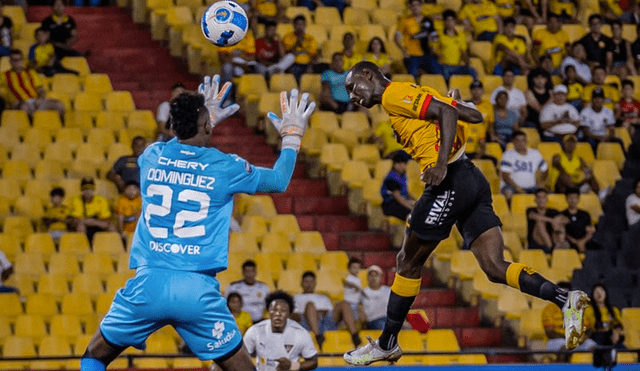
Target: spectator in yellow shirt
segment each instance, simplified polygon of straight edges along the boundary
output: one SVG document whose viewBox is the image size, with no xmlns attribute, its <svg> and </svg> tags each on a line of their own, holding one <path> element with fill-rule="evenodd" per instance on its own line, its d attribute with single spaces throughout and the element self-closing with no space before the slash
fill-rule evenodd
<svg viewBox="0 0 640 371">
<path fill-rule="evenodd" d="M 472 75 L 475 81 L 477 78 L 477 73 L 474 68 L 469 67 L 469 60 L 468 47 L 465 33 L 456 31 L 457 19 L 456 14 L 453 10 L 448 10 L 443 13 L 445 27 L 443 32 L 434 43 L 439 59 L 439 61 L 442 65 L 444 78 L 447 82 L 452 75 Z"/>
<path fill-rule="evenodd" d="M 242 335 L 254 324 L 249 313 L 242 311 L 243 303 L 242 296 L 237 292 L 230 292 L 227 297 L 227 305 L 231 313 L 234 317 L 237 325 Z"/>
<path fill-rule="evenodd" d="M 73 220 L 76 232 L 86 233 L 89 241 L 92 241 L 93 236 L 96 232 L 103 231 L 108 231 L 115 232 L 116 228 L 111 221 L 112 215 L 108 202 L 105 198 L 99 195 L 95 195 L 95 181 L 91 178 L 83 178 L 81 182 L 81 194 L 72 199 L 71 211 L 70 215 Z"/>
<path fill-rule="evenodd" d="M 382 39 L 378 37 L 373 37 L 369 43 L 367 50 L 363 58 L 363 60 L 371 62 L 379 66 L 384 75 L 390 78 L 390 63 L 391 61 L 389 56 L 387 53 L 386 48 Z"/>
<path fill-rule="evenodd" d="M 381 122 L 377 125 L 373 134 L 371 137 L 371 141 L 378 145 L 383 157 L 388 159 L 392 158 L 395 153 L 403 148 L 401 144 L 397 140 L 393 129 L 389 120 Z"/>
<path fill-rule="evenodd" d="M 459 17 L 463 20 L 466 30 L 473 33 L 475 39 L 479 41 L 488 41 L 492 42 L 495 37 L 502 29 L 502 21 L 498 14 L 498 10 L 494 3 L 488 0 L 472 0 L 463 6 L 459 13 Z"/>
<path fill-rule="evenodd" d="M 574 23 L 577 21 L 577 11 L 576 11 L 578 3 L 576 0 L 549 0 L 549 7 L 550 13 L 558 16 L 563 22 Z"/>
<path fill-rule="evenodd" d="M 409 0 L 409 5 L 410 15 L 401 19 L 398 23 L 397 29 L 394 40 L 397 45 L 403 53 L 404 64 L 408 72 L 417 79 L 419 75 L 419 70 L 421 69 L 430 74 L 442 74 L 443 70 L 442 66 L 438 61 L 436 55 L 432 53 L 428 45 L 437 35 L 432 21 L 422 14 L 422 0 Z"/>
<path fill-rule="evenodd" d="M 582 98 L 584 91 L 584 86 L 579 82 L 578 77 L 575 66 L 571 65 L 567 65 L 564 70 L 564 74 L 566 77 L 563 83 L 568 89 L 567 98 L 567 102 L 574 106 L 579 112 L 582 108 Z"/>
<path fill-rule="evenodd" d="M 354 65 L 359 62 L 363 60 L 363 56 L 355 51 L 355 38 L 354 33 L 348 32 L 343 35 L 343 49 L 342 53 L 343 61 L 343 68 L 346 72 Z"/>
<path fill-rule="evenodd" d="M 532 29 L 534 24 L 542 24 L 546 22 L 547 12 L 547 0 L 520 0 L 518 12 L 516 18 L 519 24 L 523 24 L 530 30 Z"/>
<path fill-rule="evenodd" d="M 70 212 L 69 206 L 63 204 L 65 193 L 64 189 L 60 187 L 56 187 L 51 190 L 50 195 L 51 205 L 45 206 L 45 213 L 42 219 L 42 224 L 44 228 L 52 237 L 55 242 L 58 242 L 61 236 L 68 231 L 68 227 Z"/>
<path fill-rule="evenodd" d="M 493 126 L 494 120 L 494 108 L 488 99 L 484 99 L 484 94 L 483 83 L 480 81 L 474 81 L 470 86 L 472 98 L 471 102 L 475 105 L 477 110 L 480 111 L 483 117 L 483 122 L 479 124 L 468 125 L 469 133 L 467 144 L 465 151 L 472 157 L 476 158 L 476 155 L 483 156 L 487 133 L 488 128 Z"/>
<path fill-rule="evenodd" d="M 515 0 L 496 0 L 494 1 L 498 11 L 498 15 L 503 19 L 509 17 L 514 17 L 516 14 L 516 7 Z"/>
<path fill-rule="evenodd" d="M 599 65 L 593 69 L 593 78 L 592 83 L 585 86 L 582 98 L 584 106 L 592 101 L 592 93 L 597 88 L 601 88 L 604 93 L 604 106 L 612 110 L 615 110 L 615 106 L 620 100 L 620 91 L 615 87 L 613 85 L 605 84 L 605 80 L 607 75 L 605 68 Z"/>
<path fill-rule="evenodd" d="M 566 50 L 570 43 L 569 35 L 562 28 L 562 22 L 557 14 L 552 13 L 548 15 L 547 28 L 539 29 L 533 33 L 533 43 L 532 54 L 536 64 L 540 64 L 540 59 L 544 56 L 550 56 L 553 68 L 557 70 L 559 69 L 566 54 Z"/>
<path fill-rule="evenodd" d="M 502 76 L 505 69 L 509 68 L 517 75 L 527 75 L 531 67 L 529 59 L 527 55 L 527 49 L 526 40 L 522 37 L 515 34 L 515 25 L 516 23 L 514 18 L 506 18 L 503 23 L 503 29 L 504 33 L 499 34 L 494 38 L 492 46 L 495 66 L 493 71 L 495 75 Z"/>
<path fill-rule="evenodd" d="M 37 71 L 48 77 L 52 76 L 57 73 L 71 73 L 76 75 L 80 74 L 76 71 L 63 67 L 57 58 L 56 58 L 54 45 L 50 41 L 50 31 L 41 27 L 35 30 L 36 43 L 30 47 L 28 56 L 30 63 L 34 66 Z"/>
<path fill-rule="evenodd" d="M 116 202 L 116 207 L 114 211 L 117 217 L 118 221 L 119 230 L 123 239 L 126 239 L 133 235 L 139 218 L 141 214 L 142 200 L 140 194 L 139 184 L 134 181 L 130 181 L 125 185 L 123 194 L 119 196 Z"/>
<path fill-rule="evenodd" d="M 306 20 L 303 15 L 299 15 L 294 18 L 293 24 L 294 26 L 294 31 L 285 35 L 283 39 L 283 44 L 286 53 L 292 53 L 295 57 L 295 62 L 290 69 L 291 72 L 299 81 L 303 73 L 311 73 L 314 64 L 316 63 L 318 55 L 318 46 L 317 42 L 313 36 L 306 33 Z"/>
</svg>

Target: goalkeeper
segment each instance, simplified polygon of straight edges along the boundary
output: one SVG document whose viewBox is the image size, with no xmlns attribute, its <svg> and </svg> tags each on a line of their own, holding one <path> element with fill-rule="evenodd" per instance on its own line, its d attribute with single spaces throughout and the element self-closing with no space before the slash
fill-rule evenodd
<svg viewBox="0 0 640 371">
<path fill-rule="evenodd" d="M 87 348 L 81 361 L 81 370 L 104 371 L 107 365 L 129 346 L 144 350 L 146 340 L 151 333 L 167 325 L 172 325 L 200 360 L 213 360 L 224 370 L 255 370 L 254 366 L 243 344 L 241 334 L 220 293 L 220 285 L 215 276 L 227 268 L 229 226 L 235 193 L 284 192 L 290 181 L 307 121 L 316 106 L 314 102 L 307 104 L 308 94 L 302 94 L 299 102 L 297 90 L 281 93 L 282 118 L 270 112 L 269 118 L 282 137 L 282 152 L 272 169 L 256 167 L 236 155 L 225 154 L 210 146 L 210 135 L 216 125 L 235 113 L 239 108 L 237 104 L 221 107 L 232 85 L 228 82 L 218 91 L 220 79 L 217 75 L 212 78 L 206 77 L 198 93 L 182 93 L 170 102 L 171 122 L 176 138 L 168 142 L 151 144 L 138 159 L 141 174 L 142 214 L 134 233 L 129 266 L 137 272 L 116 294 L 111 307 Z"/>
</svg>

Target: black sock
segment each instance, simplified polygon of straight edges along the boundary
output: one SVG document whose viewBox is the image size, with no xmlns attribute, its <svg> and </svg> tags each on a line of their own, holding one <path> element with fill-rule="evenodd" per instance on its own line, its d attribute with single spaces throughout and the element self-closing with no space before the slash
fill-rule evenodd
<svg viewBox="0 0 640 371">
<path fill-rule="evenodd" d="M 566 290 L 549 281 L 538 273 L 534 271 L 532 274 L 528 273 L 526 269 L 523 269 L 520 274 L 519 278 L 520 290 L 525 293 L 546 300 L 553 302 L 562 309 L 567 300 L 568 295 Z"/>
<path fill-rule="evenodd" d="M 387 317 L 383 331 L 379 339 L 379 346 L 384 350 L 389 350 L 396 346 L 397 342 L 397 336 L 401 329 L 416 296 L 408 297 L 399 296 L 392 291 L 390 295 L 387 310 Z"/>
</svg>

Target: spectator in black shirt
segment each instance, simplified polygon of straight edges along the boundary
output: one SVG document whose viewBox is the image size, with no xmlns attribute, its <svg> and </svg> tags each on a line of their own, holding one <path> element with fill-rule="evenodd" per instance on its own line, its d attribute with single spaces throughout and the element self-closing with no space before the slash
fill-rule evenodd
<svg viewBox="0 0 640 371">
<path fill-rule="evenodd" d="M 580 197 L 580 192 L 578 188 L 569 188 L 566 192 L 566 199 L 569 207 L 561 213 L 567 218 L 565 227 L 566 229 L 567 239 L 569 242 L 571 247 L 582 253 L 586 252 L 586 248 L 592 245 L 591 239 L 596 229 L 592 225 L 590 214 L 584 210 L 578 209 L 578 205 Z"/>
<path fill-rule="evenodd" d="M 52 15 L 46 18 L 42 22 L 41 27 L 50 31 L 50 41 L 55 45 L 56 56 L 58 60 L 68 56 L 83 56 L 83 53 L 80 52 L 71 48 L 71 46 L 76 40 L 76 24 L 72 17 L 64 14 L 65 6 L 64 0 L 54 0 L 52 8 Z"/>
<path fill-rule="evenodd" d="M 138 157 L 142 154 L 145 149 L 147 144 L 145 139 L 141 136 L 136 136 L 132 141 L 132 147 L 133 155 L 123 156 L 118 159 L 107 175 L 107 179 L 108 179 L 115 183 L 118 188 L 119 192 L 123 192 L 127 183 L 134 182 L 140 184 L 139 172 L 140 170 L 137 161 Z"/>
<path fill-rule="evenodd" d="M 636 28 L 637 37 L 635 41 L 631 44 L 631 49 L 632 57 L 634 61 L 634 63 L 637 69 L 640 68 L 640 24 L 638 24 Z"/>
<path fill-rule="evenodd" d="M 392 169 L 388 174 L 383 182 L 381 189 L 381 194 L 383 198 L 382 210 L 384 215 L 393 216 L 404 221 L 411 211 L 416 201 L 409 195 L 408 191 L 406 173 L 407 164 L 410 158 L 406 152 L 399 150 L 393 155 L 393 165 Z"/>
<path fill-rule="evenodd" d="M 553 236 L 557 234 L 561 236 L 565 235 L 564 219 L 560 213 L 556 210 L 551 208 L 547 208 L 548 196 L 548 191 L 540 187 L 535 194 L 536 207 L 528 208 L 526 212 L 528 223 L 528 249 L 541 249 L 546 253 L 550 253 L 558 243 L 562 243 L 564 241 L 559 241 Z"/>
<path fill-rule="evenodd" d="M 0 2 L 0 56 L 10 56 L 10 51 L 12 47 L 12 32 L 13 24 L 12 20 L 8 17 L 3 15 L 3 6 Z"/>
<path fill-rule="evenodd" d="M 579 41 L 585 48 L 587 55 L 587 59 L 591 67 L 598 64 L 606 67 L 607 73 L 610 73 L 613 65 L 613 41 L 608 37 L 601 33 L 602 17 L 598 14 L 592 14 L 589 18 L 589 22 L 590 32 L 581 39 Z"/>
</svg>

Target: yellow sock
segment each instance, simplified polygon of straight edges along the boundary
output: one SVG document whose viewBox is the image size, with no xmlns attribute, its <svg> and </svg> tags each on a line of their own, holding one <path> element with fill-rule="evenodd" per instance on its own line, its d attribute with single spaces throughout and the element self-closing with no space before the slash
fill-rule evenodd
<svg viewBox="0 0 640 371">
<path fill-rule="evenodd" d="M 391 291 L 402 297 L 412 297 L 417 296 L 420 291 L 421 285 L 421 278 L 413 279 L 404 277 L 396 273 L 393 283 L 391 287 Z"/>
<path fill-rule="evenodd" d="M 536 272 L 535 270 L 522 263 L 511 263 L 507 269 L 506 276 L 506 281 L 508 285 L 519 290 L 520 290 L 520 275 L 523 270 L 529 274 L 532 274 Z"/>
</svg>

